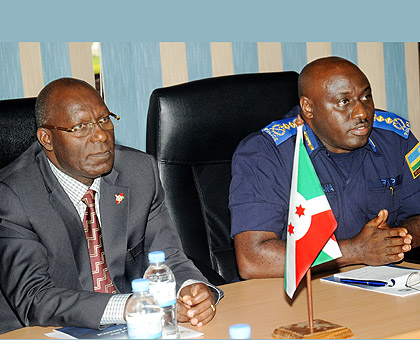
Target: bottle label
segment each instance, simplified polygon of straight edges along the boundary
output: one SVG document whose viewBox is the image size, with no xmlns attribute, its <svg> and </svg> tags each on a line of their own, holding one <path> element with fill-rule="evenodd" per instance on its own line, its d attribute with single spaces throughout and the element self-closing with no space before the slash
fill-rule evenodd
<svg viewBox="0 0 420 340">
<path fill-rule="evenodd" d="M 150 282 L 149 291 L 153 296 L 156 301 L 160 307 L 165 307 L 170 306 L 176 303 L 176 286 L 175 282 Z"/>
<path fill-rule="evenodd" d="M 128 335 L 129 339 L 156 339 L 162 337 L 162 326 L 161 313 L 152 313 L 148 314 L 127 314 L 126 318 L 127 322 Z"/>
</svg>

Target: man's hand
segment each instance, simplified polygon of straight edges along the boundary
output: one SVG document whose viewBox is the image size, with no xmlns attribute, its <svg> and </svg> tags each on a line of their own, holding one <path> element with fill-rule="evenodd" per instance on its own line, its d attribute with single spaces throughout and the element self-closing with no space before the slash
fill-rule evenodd
<svg viewBox="0 0 420 340">
<path fill-rule="evenodd" d="M 377 217 L 366 223 L 359 234 L 349 241 L 350 248 L 346 248 L 351 254 L 354 263 L 363 263 L 367 265 L 382 265 L 400 261 L 404 258 L 404 253 L 411 249 L 412 236 L 408 232 L 406 228 L 397 227 L 395 228 L 390 228 L 387 223 L 388 211 L 384 209 L 379 212 Z"/>
<path fill-rule="evenodd" d="M 178 321 L 183 322 L 189 321 L 192 325 L 200 327 L 212 320 L 216 311 L 213 294 L 208 286 L 203 283 L 194 283 L 183 288 L 180 292 L 180 296 L 177 302 Z"/>
</svg>

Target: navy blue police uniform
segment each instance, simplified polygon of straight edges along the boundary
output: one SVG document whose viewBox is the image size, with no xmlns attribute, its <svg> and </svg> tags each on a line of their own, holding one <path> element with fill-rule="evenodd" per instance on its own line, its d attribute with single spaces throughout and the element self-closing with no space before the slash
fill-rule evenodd
<svg viewBox="0 0 420 340">
<path fill-rule="evenodd" d="M 375 110 L 375 117 L 372 131 L 368 143 L 363 147 L 348 153 L 338 154 L 328 151 L 312 131 L 308 125 L 304 124 L 304 143 L 338 224 L 335 235 L 338 240 L 351 238 L 357 235 L 366 223 L 375 217 L 382 208 L 389 211 L 388 224 L 394 226 L 409 217 L 420 214 L 420 178 L 414 179 L 419 175 L 416 171 L 417 162 L 420 156 L 420 144 L 410 131 L 410 125 L 408 121 L 390 112 Z M 230 188 L 229 205 L 232 225 L 231 237 L 246 230 L 275 232 L 280 239 L 286 240 L 290 190 L 296 133 L 295 119 L 299 111 L 298 105 L 286 116 L 291 118 L 273 122 L 263 129 L 248 136 L 238 146 L 232 159 L 232 179 Z"/>
</svg>

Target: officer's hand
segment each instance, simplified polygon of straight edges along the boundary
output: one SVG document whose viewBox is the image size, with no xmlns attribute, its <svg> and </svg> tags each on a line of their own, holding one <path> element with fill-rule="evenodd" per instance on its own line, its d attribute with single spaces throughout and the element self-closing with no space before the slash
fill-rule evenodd
<svg viewBox="0 0 420 340">
<path fill-rule="evenodd" d="M 177 319 L 181 322 L 186 322 L 188 321 L 193 325 L 200 327 L 213 319 L 216 311 L 213 294 L 208 286 L 203 283 L 194 283 L 183 288 L 180 292 L 180 296 L 177 301 L 178 313 Z"/>
<path fill-rule="evenodd" d="M 358 235 L 352 239 L 352 245 L 353 249 L 356 253 L 355 255 L 359 260 L 355 263 L 363 263 L 367 265 L 382 265 L 400 261 L 404 258 L 404 253 L 411 249 L 412 236 L 408 232 L 406 228 L 390 228 L 387 223 L 388 211 L 384 209 L 379 212 L 378 216 L 373 219 L 366 224 Z"/>
</svg>

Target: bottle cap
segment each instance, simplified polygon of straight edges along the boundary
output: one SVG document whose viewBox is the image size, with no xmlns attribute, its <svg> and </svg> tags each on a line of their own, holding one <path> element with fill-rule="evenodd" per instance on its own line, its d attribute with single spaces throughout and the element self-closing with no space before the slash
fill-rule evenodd
<svg viewBox="0 0 420 340">
<path fill-rule="evenodd" d="M 139 279 L 134 279 L 132 282 L 132 288 L 133 292 L 144 292 L 149 290 L 149 279 L 137 278 Z"/>
<path fill-rule="evenodd" d="M 163 251 L 152 251 L 154 252 L 150 252 L 148 255 L 149 262 L 154 263 L 160 262 L 164 262 L 165 260 L 165 252 Z"/>
<path fill-rule="evenodd" d="M 235 324 L 229 327 L 229 334 L 231 339 L 249 339 L 251 336 L 251 329 L 250 325 L 246 324 Z"/>
</svg>

